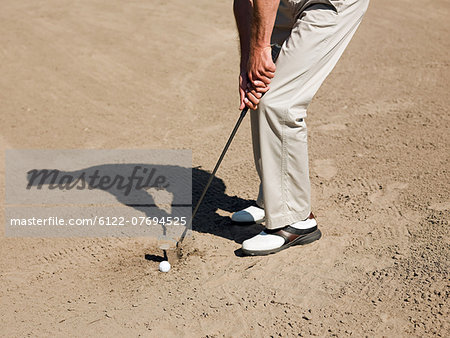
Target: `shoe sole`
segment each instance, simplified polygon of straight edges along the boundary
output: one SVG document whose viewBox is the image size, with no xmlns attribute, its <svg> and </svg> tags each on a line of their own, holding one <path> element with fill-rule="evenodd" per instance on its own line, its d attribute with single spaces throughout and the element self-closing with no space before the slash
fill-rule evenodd
<svg viewBox="0 0 450 338">
<path fill-rule="evenodd" d="M 286 244 L 278 248 L 267 250 L 256 251 L 243 249 L 242 247 L 242 252 L 247 255 L 252 256 L 263 256 L 279 252 L 292 246 L 299 245 L 304 245 L 309 244 L 315 241 L 321 239 L 322 235 L 321 231 L 318 229 L 313 232 L 302 236 L 300 236 L 293 241 Z"/>
</svg>

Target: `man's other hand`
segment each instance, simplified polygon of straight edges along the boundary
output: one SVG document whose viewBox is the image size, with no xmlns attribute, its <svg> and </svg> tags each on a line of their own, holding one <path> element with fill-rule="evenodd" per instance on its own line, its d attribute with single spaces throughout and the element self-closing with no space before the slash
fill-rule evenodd
<svg viewBox="0 0 450 338">
<path fill-rule="evenodd" d="M 243 110 L 246 106 L 253 110 L 256 109 L 262 96 L 266 92 L 270 88 L 260 81 L 256 82 L 261 85 L 256 90 L 249 81 L 248 76 L 246 72 L 242 72 L 239 77 L 239 87 L 240 101 L 240 105 L 239 109 Z"/>
<path fill-rule="evenodd" d="M 272 60 L 271 48 L 272 47 L 268 46 L 263 48 L 254 48 L 251 51 L 248 63 L 248 78 L 253 88 L 254 88 L 259 92 L 265 92 L 275 74 L 276 67 Z"/>
</svg>

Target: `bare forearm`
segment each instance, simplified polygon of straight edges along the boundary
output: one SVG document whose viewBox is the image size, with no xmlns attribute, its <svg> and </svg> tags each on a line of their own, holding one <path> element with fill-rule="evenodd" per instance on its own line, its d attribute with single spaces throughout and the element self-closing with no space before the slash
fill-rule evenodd
<svg viewBox="0 0 450 338">
<path fill-rule="evenodd" d="M 241 72 L 239 78 L 240 110 L 246 106 L 251 109 L 256 109 L 262 95 L 270 89 L 269 85 L 275 73 L 276 65 L 272 62 L 270 43 L 271 36 L 280 0 L 234 0 L 234 12 L 239 33 L 241 50 Z"/>
<path fill-rule="evenodd" d="M 233 8 L 236 22 L 239 34 L 240 42 L 241 60 L 240 65 L 241 71 L 246 71 L 246 69 L 250 51 L 250 41 L 252 21 L 253 11 L 253 5 L 252 0 L 234 0 Z"/>
<path fill-rule="evenodd" d="M 270 41 L 278 7 L 280 0 L 253 0 L 254 5 L 253 8 L 253 17 L 251 30 L 250 49 L 252 51 L 265 48 L 270 46 Z"/>
</svg>

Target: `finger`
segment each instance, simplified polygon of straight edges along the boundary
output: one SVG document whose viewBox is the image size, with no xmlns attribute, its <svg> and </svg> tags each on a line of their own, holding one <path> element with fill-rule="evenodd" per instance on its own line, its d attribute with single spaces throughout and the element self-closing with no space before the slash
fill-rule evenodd
<svg viewBox="0 0 450 338">
<path fill-rule="evenodd" d="M 245 105 L 251 109 L 254 110 L 258 107 L 254 104 L 246 97 L 247 98 L 244 98 Z"/>
<path fill-rule="evenodd" d="M 249 100 L 256 106 L 259 102 L 259 98 L 258 98 L 255 96 L 250 92 L 245 96 L 249 99 L 247 100 Z"/>
<path fill-rule="evenodd" d="M 262 97 L 262 93 L 258 92 L 254 89 L 253 90 L 249 92 L 252 95 L 259 100 Z"/>
<path fill-rule="evenodd" d="M 251 85 L 258 86 L 254 83 L 261 83 L 265 85 L 266 85 L 271 82 L 271 80 L 273 77 L 268 76 L 261 72 L 260 72 L 256 75 L 258 76 L 253 76 L 252 80 L 250 82 L 253 84 Z"/>
<path fill-rule="evenodd" d="M 252 86 L 255 88 L 260 88 L 265 87 L 271 83 L 271 79 L 265 76 L 261 76 L 263 77 L 259 77 L 258 80 L 264 83 L 264 86 L 258 85 L 256 85 L 256 82 L 259 83 L 261 82 L 254 81 L 251 81 Z"/>
<path fill-rule="evenodd" d="M 265 86 L 269 83 L 270 83 L 272 78 L 274 77 L 274 73 L 269 73 L 257 72 L 253 74 L 249 73 L 248 82 L 249 83 L 256 87 L 257 86 Z"/>
<path fill-rule="evenodd" d="M 262 78 L 262 77 L 273 78 L 275 74 L 275 71 L 267 68 L 265 67 L 266 68 L 258 69 L 258 70 L 255 75 L 257 76 L 253 76 L 253 80 L 255 81 Z"/>
<path fill-rule="evenodd" d="M 253 85 L 256 87 L 266 87 L 266 84 L 263 82 L 258 80 L 254 80 L 256 81 L 253 81 Z"/>
<path fill-rule="evenodd" d="M 254 94 L 260 92 L 255 88 L 250 85 L 249 85 L 246 91 L 246 94 L 252 92 L 255 97 L 256 97 L 258 96 Z"/>
<path fill-rule="evenodd" d="M 264 93 L 268 91 L 269 86 L 266 85 L 262 86 L 252 86 L 251 83 L 249 88 L 248 91 L 252 91 L 253 90 L 260 93 Z"/>
<path fill-rule="evenodd" d="M 265 77 L 273 78 L 275 74 L 275 71 L 267 68 L 264 69 L 260 71 L 260 75 L 267 76 Z"/>
<path fill-rule="evenodd" d="M 256 97 L 260 99 L 264 93 L 266 93 L 270 88 L 269 86 L 261 87 L 254 87 L 250 85 L 252 84 L 248 84 L 247 87 L 247 91 L 245 92 L 252 92 L 252 94 Z"/>
<path fill-rule="evenodd" d="M 248 82 L 253 82 L 253 81 L 255 78 L 253 74 L 254 73 L 249 72 L 247 75 Z"/>
<path fill-rule="evenodd" d="M 272 78 L 268 76 L 261 76 L 260 80 L 261 80 L 267 85 L 271 83 L 271 80 Z"/>
<path fill-rule="evenodd" d="M 276 69 L 276 65 L 274 63 L 270 63 L 271 64 L 268 64 L 266 69 L 268 69 L 266 70 L 272 73 L 275 73 Z"/>
<path fill-rule="evenodd" d="M 244 107 L 245 109 L 244 97 L 245 99 L 245 94 L 244 89 L 243 91 L 241 87 L 239 90 L 240 98 L 240 104 L 239 108 L 241 111 Z"/>
<path fill-rule="evenodd" d="M 247 107 L 251 109 L 253 109 L 253 104 L 252 102 L 247 99 L 249 98 L 244 98 L 244 102 Z"/>
<path fill-rule="evenodd" d="M 270 88 L 271 87 L 267 86 L 265 87 L 255 87 L 257 88 L 253 89 L 259 93 L 263 94 L 267 92 Z"/>
</svg>

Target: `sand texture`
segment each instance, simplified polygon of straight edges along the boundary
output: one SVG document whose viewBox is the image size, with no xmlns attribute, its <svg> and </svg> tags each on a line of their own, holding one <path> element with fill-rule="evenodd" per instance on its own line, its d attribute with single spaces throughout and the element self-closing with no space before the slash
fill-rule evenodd
<svg viewBox="0 0 450 338">
<path fill-rule="evenodd" d="M 437 0 L 420 4 L 409 0 L 372 0 L 368 13 L 341 60 L 316 95 L 308 113 L 313 208 L 324 237 L 318 242 L 264 257 L 240 257 L 238 250 L 241 242 L 261 230 L 260 226 L 241 227 L 230 224 L 231 211 L 248 205 L 256 198 L 258 179 L 253 165 L 249 118 L 244 121 L 222 165 L 193 226 L 194 234 L 185 241 L 184 257 L 165 275 L 157 270 L 161 253 L 154 239 L 65 238 L 61 239 L 5 238 L 3 230 L 0 239 L 0 335 L 6 337 L 43 336 L 202 337 L 379 336 L 449 336 L 449 163 L 450 1 Z M 0 192 L 3 205 L 5 192 L 5 149 L 67 149 L 193 149 L 194 200 L 198 196 L 223 147 L 238 116 L 238 46 L 231 1 L 14 0 L 1 2 L 0 19 Z"/>
</svg>

